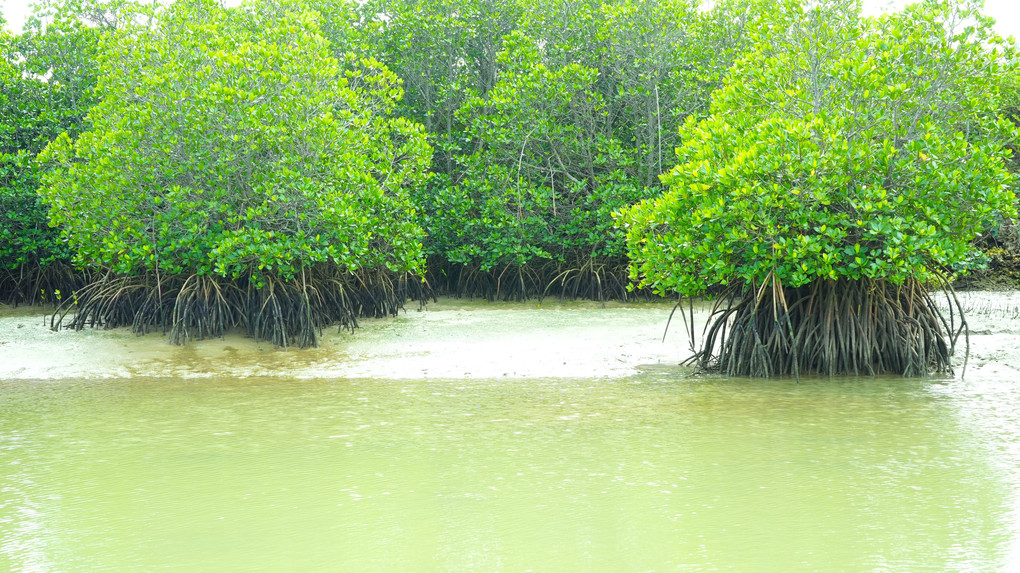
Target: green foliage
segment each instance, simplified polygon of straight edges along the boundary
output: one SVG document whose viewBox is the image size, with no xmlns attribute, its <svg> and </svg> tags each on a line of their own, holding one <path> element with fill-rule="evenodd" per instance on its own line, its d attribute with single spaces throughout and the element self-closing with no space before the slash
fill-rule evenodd
<svg viewBox="0 0 1020 573">
<path fill-rule="evenodd" d="M 629 0 L 607 3 L 550 0 L 522 6 L 516 23 L 506 21 L 516 6 L 513 2 L 497 3 L 468 21 L 439 2 L 423 2 L 428 20 L 418 12 L 395 18 L 417 24 L 406 28 L 402 45 L 415 45 L 410 31 L 432 30 L 429 43 L 437 57 L 408 59 L 419 67 L 397 66 L 408 86 L 418 86 L 419 99 L 408 103 L 429 128 L 439 150 L 432 168 L 443 175 L 415 194 L 429 238 L 427 250 L 450 261 L 489 269 L 551 262 L 582 266 L 595 259 L 623 259 L 622 234 L 613 227 L 612 212 L 657 192 L 662 156 L 677 144 L 677 127 L 690 114 L 703 113 L 721 74 L 719 64 L 733 55 L 739 43 L 722 32 L 724 27 L 740 28 L 743 18 L 720 18 L 717 12 L 703 12 L 691 1 L 652 2 Z M 459 36 L 478 28 L 478 18 L 485 18 L 491 30 L 507 30 L 499 42 L 482 49 Z M 437 52 L 454 47 L 452 61 L 444 64 Z M 495 53 L 488 59 L 472 55 Z"/>
<path fill-rule="evenodd" d="M 464 103 L 473 97 L 485 95 L 496 83 L 499 74 L 498 55 L 501 50 L 503 37 L 518 28 L 523 10 L 520 0 L 377 0 L 366 3 L 363 11 L 371 14 L 378 31 L 375 41 L 379 58 L 401 78 L 407 94 L 400 106 L 400 114 L 424 125 L 435 150 L 432 167 L 436 173 L 456 174 L 458 156 L 470 152 L 476 145 L 465 132 L 465 126 L 457 116 Z"/>
<path fill-rule="evenodd" d="M 458 113 L 472 139 L 484 142 L 484 147 L 461 159 L 462 180 L 452 191 L 475 205 L 476 215 L 468 221 L 479 228 L 465 234 L 474 239 L 445 253 L 456 262 L 480 262 L 483 269 L 510 262 L 521 266 L 534 257 L 555 258 L 576 247 L 604 243 L 598 228 L 577 219 L 592 216 L 599 206 L 591 204 L 590 189 L 595 173 L 579 174 L 570 168 L 582 164 L 592 165 L 598 151 L 592 143 L 599 135 L 585 131 L 584 117 L 605 114 L 600 98 L 592 89 L 598 71 L 575 64 L 552 70 L 542 62 L 535 42 L 519 33 L 508 35 L 498 61 L 502 71 L 501 78 L 485 97 L 470 98 Z M 613 142 L 604 138 L 603 152 L 612 153 Z M 448 217 L 441 221 L 448 227 L 463 223 Z M 593 241 L 588 240 L 587 232 L 596 233 Z"/>
<path fill-rule="evenodd" d="M 12 272 L 33 265 L 44 266 L 56 260 L 64 261 L 69 260 L 70 254 L 59 239 L 56 232 L 47 225 L 47 210 L 39 201 L 36 195 L 38 181 L 30 153 L 21 152 L 13 154 L 0 154 L 0 271 Z"/>
<path fill-rule="evenodd" d="M 69 261 L 70 254 L 56 231 L 48 226 L 47 209 L 37 198 L 38 174 L 33 161 L 36 154 L 63 131 L 78 134 L 88 109 L 94 102 L 92 92 L 96 78 L 96 57 L 100 38 L 106 28 L 96 26 L 96 20 L 107 26 L 116 20 L 115 10 L 127 11 L 128 4 L 122 1 L 115 7 L 92 1 L 69 0 L 37 3 L 22 33 L 16 36 L 6 35 L 0 40 L 0 184 L 0 271 L 19 272 L 34 267 L 44 267 L 55 261 Z"/>
<path fill-rule="evenodd" d="M 353 54 L 365 57 L 377 57 L 380 31 L 380 24 L 375 20 L 370 8 L 362 8 L 361 4 L 353 0 L 305 0 L 307 7 L 318 12 L 320 32 L 329 42 L 329 49 L 338 59 L 343 60 Z"/>
<path fill-rule="evenodd" d="M 758 19 L 753 35 L 755 48 L 733 66 L 726 84 L 714 96 L 710 118 L 689 121 L 683 126 L 678 165 L 662 178 L 669 190 L 622 213 L 618 222 L 626 231 L 633 278 L 661 293 L 701 294 L 711 285 L 764 282 L 769 276 L 792 288 L 820 279 L 879 279 L 899 283 L 963 271 L 976 257 L 971 240 L 1002 216 L 1014 216 L 1014 177 L 1006 170 L 1007 146 L 1017 135 L 1013 125 L 997 116 L 1001 79 L 1016 74 L 1013 50 L 991 32 L 988 23 L 972 6 L 930 1 L 881 18 L 861 18 L 855 2 L 829 2 L 810 8 L 788 0 Z"/>
<path fill-rule="evenodd" d="M 41 194 L 51 206 L 52 222 L 63 227 L 81 262 L 95 262 L 125 276 L 150 271 L 235 278 L 250 276 L 259 284 L 268 276 L 295 277 L 303 269 L 323 262 L 347 271 L 378 267 L 400 272 L 418 269 L 421 258 L 420 234 L 405 188 L 422 182 L 430 151 L 419 125 L 391 116 L 402 94 L 398 78 L 378 61 L 348 55 L 342 61 L 330 56 L 329 42 L 321 35 L 319 14 L 300 1 L 262 2 L 227 10 L 211 0 L 181 0 L 148 25 L 130 25 L 105 41 L 97 93 L 101 101 L 90 113 L 91 128 L 76 140 L 62 135 L 41 156 L 49 168 Z"/>
</svg>

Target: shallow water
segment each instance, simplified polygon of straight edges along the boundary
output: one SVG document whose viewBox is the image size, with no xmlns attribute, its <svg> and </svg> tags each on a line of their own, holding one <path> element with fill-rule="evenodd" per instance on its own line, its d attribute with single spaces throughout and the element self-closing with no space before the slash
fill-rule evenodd
<svg viewBox="0 0 1020 573">
<path fill-rule="evenodd" d="M 634 376 L 612 379 L 324 379 L 248 378 L 0 381 L 0 571 L 146 571 L 166 568 L 185 571 L 634 571 L 638 570 L 839 571 L 1005 571 L 1020 565 L 1020 390 L 1007 381 L 869 379 L 754 382 L 686 377 L 679 369 L 653 368 Z"/>
<path fill-rule="evenodd" d="M 55 332 L 49 328 L 49 316 L 38 310 L 26 315 L 0 309 L 0 379 L 195 378 L 284 376 L 290 378 L 373 378 L 388 379 L 454 378 L 615 377 L 636 373 L 638 365 L 679 363 L 685 354 L 685 337 L 675 323 L 667 345 L 662 340 L 672 304 L 661 302 L 601 305 L 589 302 L 567 303 L 558 302 L 505 304 L 442 298 L 423 311 L 413 307 L 393 318 L 363 320 L 355 333 L 325 328 L 318 348 L 282 350 L 231 332 L 223 339 L 192 341 L 186 346 L 171 346 L 159 332 L 137 337 L 128 329 L 68 331 Z"/>
</svg>

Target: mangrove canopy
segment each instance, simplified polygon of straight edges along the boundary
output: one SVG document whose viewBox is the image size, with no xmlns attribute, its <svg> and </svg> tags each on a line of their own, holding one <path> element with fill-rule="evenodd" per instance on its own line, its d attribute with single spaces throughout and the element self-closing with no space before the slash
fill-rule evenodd
<svg viewBox="0 0 1020 573">
<path fill-rule="evenodd" d="M 692 363 L 736 375 L 767 376 L 802 373 L 853 374 L 899 373 L 910 376 L 953 371 L 950 358 L 963 321 L 930 295 L 975 261 L 973 239 L 1003 216 L 1014 216 L 1014 178 L 1007 169 L 1008 146 L 1017 136 L 1012 124 L 999 117 L 999 86 L 1015 72 L 1012 51 L 971 4 L 929 1 L 911 6 L 902 12 L 875 18 L 861 16 L 856 1 L 809 3 L 787 0 L 766 11 L 751 29 L 755 47 L 735 63 L 724 86 L 714 94 L 710 117 L 684 124 L 678 164 L 662 178 L 669 190 L 620 214 L 619 223 L 626 231 L 633 278 L 663 294 L 702 295 L 712 288 L 723 289 Z"/>
<path fill-rule="evenodd" d="M 252 336 L 279 344 L 313 345 L 322 324 L 353 325 L 357 316 L 394 312 L 404 300 L 395 286 L 405 274 L 421 270 L 421 231 L 414 221 L 406 187 L 421 184 L 431 152 L 419 125 L 391 114 L 402 93 L 399 80 L 380 62 L 352 54 L 336 59 L 320 29 L 321 16 L 301 1 L 259 2 L 227 9 L 212 0 L 180 0 L 152 19 L 139 19 L 106 37 L 99 61 L 98 104 L 89 112 L 90 128 L 75 139 L 61 134 L 39 158 L 47 168 L 41 193 L 80 263 L 98 265 L 103 271 L 92 284 L 78 292 L 71 326 L 132 324 L 140 333 L 153 326 L 170 329 L 172 341 L 218 334 L 233 326 L 244 326 Z"/>
<path fill-rule="evenodd" d="M 40 180 L 35 157 L 52 139 L 65 132 L 75 137 L 83 128 L 88 109 L 95 104 L 93 92 L 96 83 L 99 42 L 104 31 L 116 28 L 120 18 L 135 7 L 129 2 L 102 3 L 97 0 L 50 0 L 37 3 L 21 34 L 12 35 L 0 29 L 0 303 L 55 302 L 62 292 L 66 294 L 83 285 L 83 274 L 71 266 L 71 255 L 58 230 L 49 226 L 48 209 L 38 196 Z"/>
</svg>

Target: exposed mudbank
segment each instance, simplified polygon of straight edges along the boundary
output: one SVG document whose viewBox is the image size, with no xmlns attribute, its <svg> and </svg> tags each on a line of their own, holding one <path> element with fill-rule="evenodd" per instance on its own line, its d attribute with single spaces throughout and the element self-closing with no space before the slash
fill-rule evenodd
<svg viewBox="0 0 1020 573">
<path fill-rule="evenodd" d="M 355 333 L 326 330 L 318 348 L 281 350 L 233 332 L 224 338 L 190 342 L 187 346 L 171 346 L 159 332 L 137 337 L 127 329 L 52 332 L 46 309 L 0 307 L 0 379 L 284 376 L 302 378 L 487 378 L 624 377 L 648 368 L 675 367 L 691 353 L 679 313 L 674 319 L 664 343 L 662 338 L 673 303 L 668 302 L 608 303 L 605 307 L 594 302 L 496 303 L 442 298 L 420 311 L 412 306 L 395 318 L 363 320 Z M 970 325 L 970 357 L 965 377 L 1020 379 L 1020 293 L 964 292 L 959 295 Z M 958 377 L 962 372 L 962 337 L 956 367 Z"/>
<path fill-rule="evenodd" d="M 232 332 L 222 339 L 192 341 L 185 346 L 171 346 L 159 332 L 137 337 L 128 329 L 64 331 L 51 331 L 45 310 L 0 309 L 0 378 L 46 379 L 69 378 L 252 376 L 418 378 L 453 378 L 610 377 L 631 375 L 644 365 L 677 364 L 686 354 L 681 328 L 674 324 L 665 344 L 661 340 L 672 303 L 663 302 L 618 304 L 576 303 L 494 303 L 442 298 L 419 311 L 414 305 L 395 318 L 365 319 L 354 333 L 326 330 L 318 348 L 282 350 Z"/>
</svg>

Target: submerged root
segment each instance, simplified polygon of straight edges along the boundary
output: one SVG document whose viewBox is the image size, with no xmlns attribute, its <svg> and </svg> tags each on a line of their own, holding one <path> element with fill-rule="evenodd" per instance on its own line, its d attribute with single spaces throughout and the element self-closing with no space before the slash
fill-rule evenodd
<svg viewBox="0 0 1020 573">
<path fill-rule="evenodd" d="M 928 288 L 914 280 L 898 285 L 878 279 L 844 280 L 820 280 L 798 288 L 786 288 L 773 276 L 761 284 L 745 284 L 732 287 L 718 299 L 706 324 L 702 348 L 685 363 L 735 376 L 766 377 L 812 373 L 828 375 L 874 375 L 894 373 L 910 377 L 924 376 L 930 373 L 953 374 L 951 359 L 959 335 L 967 329 L 959 303 L 952 301 L 948 318 L 937 305 Z M 945 282 L 942 286 L 948 300 L 956 301 L 951 289 Z"/>
</svg>

